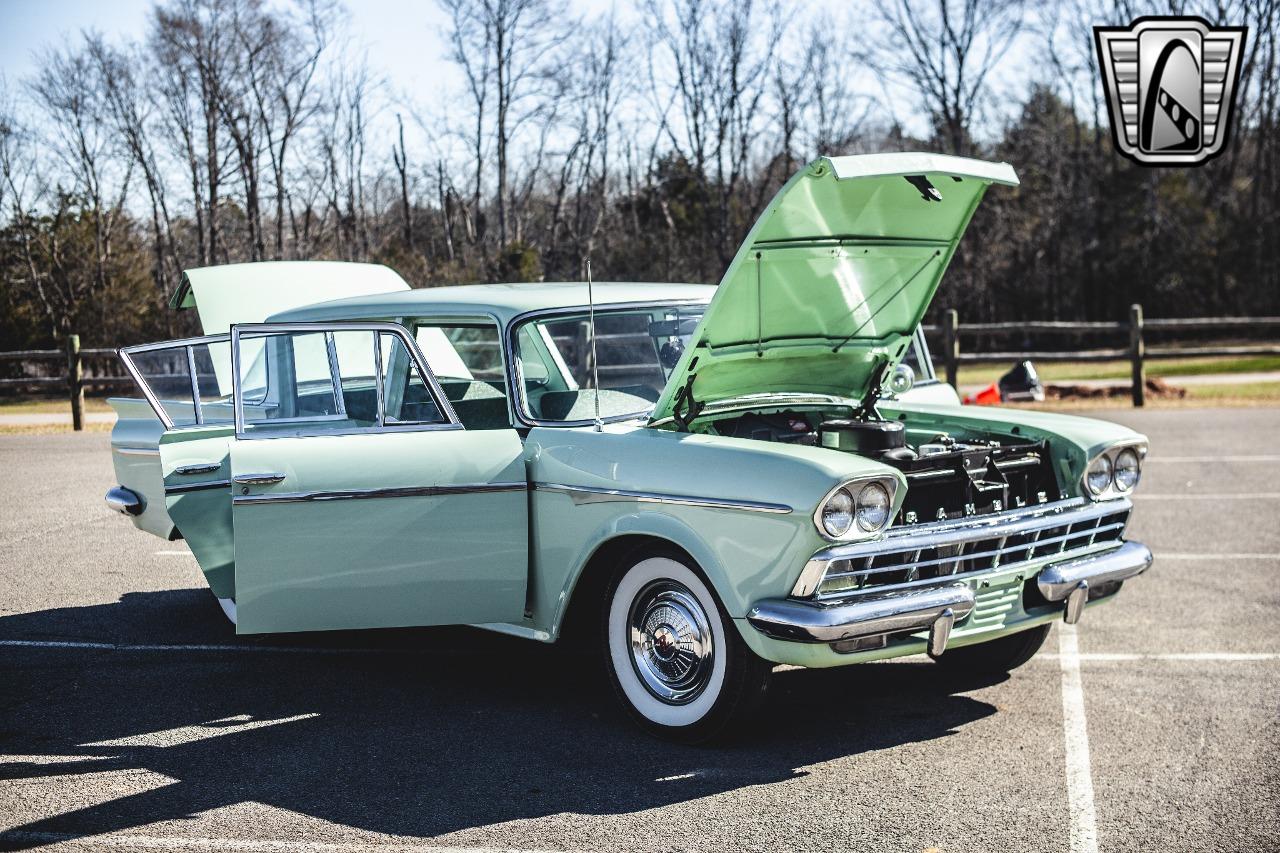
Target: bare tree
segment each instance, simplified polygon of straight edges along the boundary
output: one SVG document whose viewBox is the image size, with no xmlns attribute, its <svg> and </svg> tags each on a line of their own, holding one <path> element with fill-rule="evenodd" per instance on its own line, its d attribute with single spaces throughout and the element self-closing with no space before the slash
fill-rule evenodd
<svg viewBox="0 0 1280 853">
<path fill-rule="evenodd" d="M 414 251 L 412 212 L 409 194 L 408 167 L 408 154 L 405 144 L 403 119 L 398 112 L 396 118 L 398 130 L 398 147 L 392 147 L 393 161 L 399 177 L 401 197 L 403 238 L 406 247 L 410 252 Z"/>
<path fill-rule="evenodd" d="M 973 122 L 987 94 L 988 78 L 1021 30 L 1023 21 L 1022 0 L 898 0 L 875 6 L 889 36 L 871 51 L 878 70 L 913 90 L 932 119 L 937 137 L 952 153 L 970 153 L 974 149 L 971 134 Z"/>
<path fill-rule="evenodd" d="M 476 127 L 474 143 L 477 170 L 472 204 L 478 206 L 481 193 L 484 128 L 488 110 L 491 103 L 496 182 L 495 196 L 499 243 L 505 245 L 511 237 L 513 218 L 510 172 L 513 141 L 523 123 L 545 112 L 546 102 L 538 96 L 545 94 L 558 47 L 563 43 L 573 23 L 562 0 L 440 0 L 453 21 L 451 37 L 452 57 L 464 71 L 475 111 Z"/>
<path fill-rule="evenodd" d="M 28 84 L 50 132 L 45 145 L 59 163 L 70 185 L 49 187 L 47 194 L 54 201 L 53 228 L 36 230 L 36 238 L 25 242 L 28 265 L 48 315 L 60 333 L 69 333 L 77 310 L 85 295 L 105 289 L 118 225 L 122 219 L 134 162 L 119 148 L 104 108 L 104 83 L 88 50 L 68 48 L 46 51 L 41 60 L 41 72 Z M 87 220 L 91 239 L 86 253 L 73 254 L 71 245 L 61 239 L 59 227 L 76 216 Z M 34 247 L 40 251 L 39 264 L 31 252 Z"/>
</svg>

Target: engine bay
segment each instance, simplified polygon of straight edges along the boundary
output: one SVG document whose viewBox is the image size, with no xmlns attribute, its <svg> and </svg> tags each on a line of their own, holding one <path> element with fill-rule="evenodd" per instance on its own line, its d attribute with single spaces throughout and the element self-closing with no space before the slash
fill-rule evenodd
<svg viewBox="0 0 1280 853">
<path fill-rule="evenodd" d="M 989 514 L 1061 498 L 1062 492 L 1053 467 L 1047 441 L 1030 441 L 1006 435 L 976 436 L 941 431 L 908 429 L 904 421 L 862 416 L 858 411 L 839 412 L 790 409 L 766 412 L 738 412 L 702 421 L 700 431 L 730 437 L 822 447 L 858 454 L 901 470 L 908 482 L 906 498 L 894 525 L 935 522 Z"/>
</svg>

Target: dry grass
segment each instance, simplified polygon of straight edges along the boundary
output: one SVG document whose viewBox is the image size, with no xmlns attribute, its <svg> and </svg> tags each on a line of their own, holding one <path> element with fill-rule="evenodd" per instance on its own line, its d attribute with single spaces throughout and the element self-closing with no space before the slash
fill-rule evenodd
<svg viewBox="0 0 1280 853">
<path fill-rule="evenodd" d="M 1241 357 L 1171 359 L 1146 362 L 1146 372 L 1149 377 L 1167 378 L 1180 376 L 1273 371 L 1280 370 L 1280 356 Z M 1131 375 L 1131 367 L 1128 361 L 1111 361 L 1107 362 L 1084 362 L 1036 363 L 1036 369 L 1043 382 L 1063 382 L 1073 380 L 1114 379 L 1127 382 Z M 958 379 L 960 386 L 986 385 L 998 380 L 1012 365 L 981 365 L 960 368 Z M 934 367 L 941 371 L 944 366 L 938 361 Z"/>
<path fill-rule="evenodd" d="M 36 424 L 14 425 L 0 425 L 0 435 L 12 435 L 17 434 L 26 435 L 67 434 L 73 432 L 71 425 L 67 424 Z M 84 425 L 84 432 L 103 433 L 109 433 L 113 427 L 112 423 L 89 422 Z"/>
<path fill-rule="evenodd" d="M 1254 383 L 1189 386 L 1184 398 L 1148 396 L 1144 405 L 1149 408 L 1187 408 L 1210 407 L 1244 408 L 1280 406 L 1280 382 L 1258 382 Z M 1047 401 L 1040 403 L 1006 403 L 1002 405 L 1047 411 L 1072 411 L 1107 408 L 1132 408 L 1131 398 L 1127 395 L 1107 398 L 1102 397 Z"/>
<path fill-rule="evenodd" d="M 70 414 L 70 401 L 65 397 L 51 397 L 22 396 L 18 397 L 8 397 L 0 399 L 0 414 L 43 414 L 47 413 Z M 86 397 L 84 411 L 88 413 L 107 413 L 114 411 L 103 397 Z"/>
</svg>

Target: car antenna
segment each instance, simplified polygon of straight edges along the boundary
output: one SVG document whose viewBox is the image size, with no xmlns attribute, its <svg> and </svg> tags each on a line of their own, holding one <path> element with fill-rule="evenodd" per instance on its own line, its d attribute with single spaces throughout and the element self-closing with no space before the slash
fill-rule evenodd
<svg viewBox="0 0 1280 853">
<path fill-rule="evenodd" d="M 590 339 L 591 353 L 591 367 L 594 407 L 594 426 L 596 432 L 602 432 L 602 422 L 600 414 L 599 382 L 594 311 L 593 284 L 590 255 L 585 260 L 585 267 L 588 289 L 589 313 L 588 335 Z"/>
</svg>

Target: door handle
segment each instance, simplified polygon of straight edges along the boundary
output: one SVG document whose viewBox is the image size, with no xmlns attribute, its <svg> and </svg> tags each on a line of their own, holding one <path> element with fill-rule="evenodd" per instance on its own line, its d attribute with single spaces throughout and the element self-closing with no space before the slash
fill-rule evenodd
<svg viewBox="0 0 1280 853">
<path fill-rule="evenodd" d="M 281 473 L 269 472 L 253 473 L 232 476 L 232 480 L 237 484 L 244 485 L 268 485 L 281 482 L 285 479 L 286 475 Z"/>
<path fill-rule="evenodd" d="M 221 468 L 221 463 L 217 462 L 204 462 L 178 466 L 174 470 L 175 474 L 183 476 L 190 476 L 211 473 L 217 471 Z"/>
</svg>

